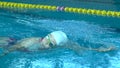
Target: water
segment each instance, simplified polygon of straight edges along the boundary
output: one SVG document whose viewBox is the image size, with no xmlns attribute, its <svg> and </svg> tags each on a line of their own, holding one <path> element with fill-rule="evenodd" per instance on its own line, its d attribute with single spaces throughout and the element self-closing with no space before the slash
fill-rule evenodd
<svg viewBox="0 0 120 68">
<path fill-rule="evenodd" d="M 5 56 L 0 58 L 0 68 L 120 68 L 120 53 L 119 49 L 120 39 L 120 34 L 119 30 L 115 28 L 103 27 L 97 24 L 91 24 L 90 25 L 91 21 L 87 21 L 83 19 L 79 20 L 72 20 L 56 19 L 43 16 L 38 16 L 33 14 L 29 14 L 25 13 L 25 14 L 11 12 L 11 11 L 6 12 L 2 12 L 5 10 L 2 10 L 0 14 L 0 36 L 6 36 L 13 37 L 19 39 L 25 38 L 28 37 L 35 37 L 39 36 L 43 37 L 47 35 L 49 33 L 53 31 L 60 30 L 64 31 L 67 35 L 69 39 L 80 44 L 82 46 L 87 47 L 91 47 L 96 48 L 94 47 L 99 47 L 102 45 L 106 45 L 110 46 L 111 45 L 115 45 L 118 49 L 114 51 L 106 52 L 105 53 L 93 51 L 81 51 L 79 55 L 73 51 L 68 49 L 64 49 L 58 48 L 48 50 L 37 52 L 22 52 L 16 51 L 9 54 Z M 97 20 L 97 17 L 93 17 L 96 18 Z M 99 22 L 101 22 L 100 19 Z M 2 51 L 2 50 L 0 51 L 1 53 Z M 106 17 L 102 18 L 103 19 Z"/>
</svg>

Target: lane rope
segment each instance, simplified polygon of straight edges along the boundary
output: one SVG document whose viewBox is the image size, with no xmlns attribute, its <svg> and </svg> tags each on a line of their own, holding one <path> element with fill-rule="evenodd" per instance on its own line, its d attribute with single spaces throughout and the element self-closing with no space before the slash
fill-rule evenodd
<svg viewBox="0 0 120 68">
<path fill-rule="evenodd" d="M 92 9 L 78 8 L 71 7 L 59 6 L 43 5 L 33 4 L 20 3 L 8 2 L 4 2 L 0 1 L 0 8 L 13 8 L 26 9 L 42 9 L 56 11 L 61 11 L 65 12 L 78 13 L 84 14 L 95 15 L 102 16 L 115 17 L 119 17 L 120 19 L 120 12 L 116 11 L 111 11 L 107 10 L 109 11 L 105 10 L 100 10 Z"/>
</svg>

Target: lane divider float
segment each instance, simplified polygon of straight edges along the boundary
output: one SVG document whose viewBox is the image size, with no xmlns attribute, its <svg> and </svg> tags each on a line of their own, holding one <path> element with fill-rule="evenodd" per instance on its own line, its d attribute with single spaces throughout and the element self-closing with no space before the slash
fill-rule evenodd
<svg viewBox="0 0 120 68">
<path fill-rule="evenodd" d="M 102 10 L 91 9 L 79 8 L 68 7 L 62 6 L 58 6 L 44 5 L 32 4 L 20 3 L 8 2 L 4 2 L 0 1 L 0 8 L 13 8 L 26 9 L 42 9 L 56 11 L 61 11 L 65 12 L 78 13 L 84 14 L 95 15 L 102 16 L 115 17 L 119 17 L 120 19 L 120 12 L 116 11 L 112 11 Z"/>
</svg>

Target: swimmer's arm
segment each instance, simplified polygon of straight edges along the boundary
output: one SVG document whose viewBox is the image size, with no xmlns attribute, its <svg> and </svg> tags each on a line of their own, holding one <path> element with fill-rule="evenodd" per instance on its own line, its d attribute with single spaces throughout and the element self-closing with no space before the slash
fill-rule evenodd
<svg viewBox="0 0 120 68">
<path fill-rule="evenodd" d="M 106 48 L 104 47 L 94 48 L 88 48 L 88 50 L 92 50 L 100 52 L 107 52 L 118 49 L 114 46 L 112 45 Z"/>
<path fill-rule="evenodd" d="M 11 52 L 15 51 L 19 49 L 24 48 L 19 45 L 14 45 L 10 47 L 1 54 L 0 53 L 0 57 L 4 56 L 10 53 Z"/>
<path fill-rule="evenodd" d="M 63 47 L 70 49 L 76 52 L 80 51 L 81 50 L 89 50 L 101 52 L 106 52 L 111 51 L 116 49 L 116 47 L 112 45 L 106 48 L 104 47 L 97 48 L 93 48 L 87 47 L 89 48 L 81 46 L 78 44 L 74 42 L 70 42 L 68 43 L 64 46 Z"/>
</svg>

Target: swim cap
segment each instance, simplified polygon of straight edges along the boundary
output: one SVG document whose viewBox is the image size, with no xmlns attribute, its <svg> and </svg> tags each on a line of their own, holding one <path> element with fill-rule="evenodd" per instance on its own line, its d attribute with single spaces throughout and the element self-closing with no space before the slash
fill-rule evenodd
<svg viewBox="0 0 120 68">
<path fill-rule="evenodd" d="M 55 31 L 53 32 L 49 34 L 48 33 L 48 37 L 49 37 L 52 44 L 54 45 L 58 45 L 66 43 L 68 40 L 67 36 L 64 32 L 60 31 Z"/>
</svg>

